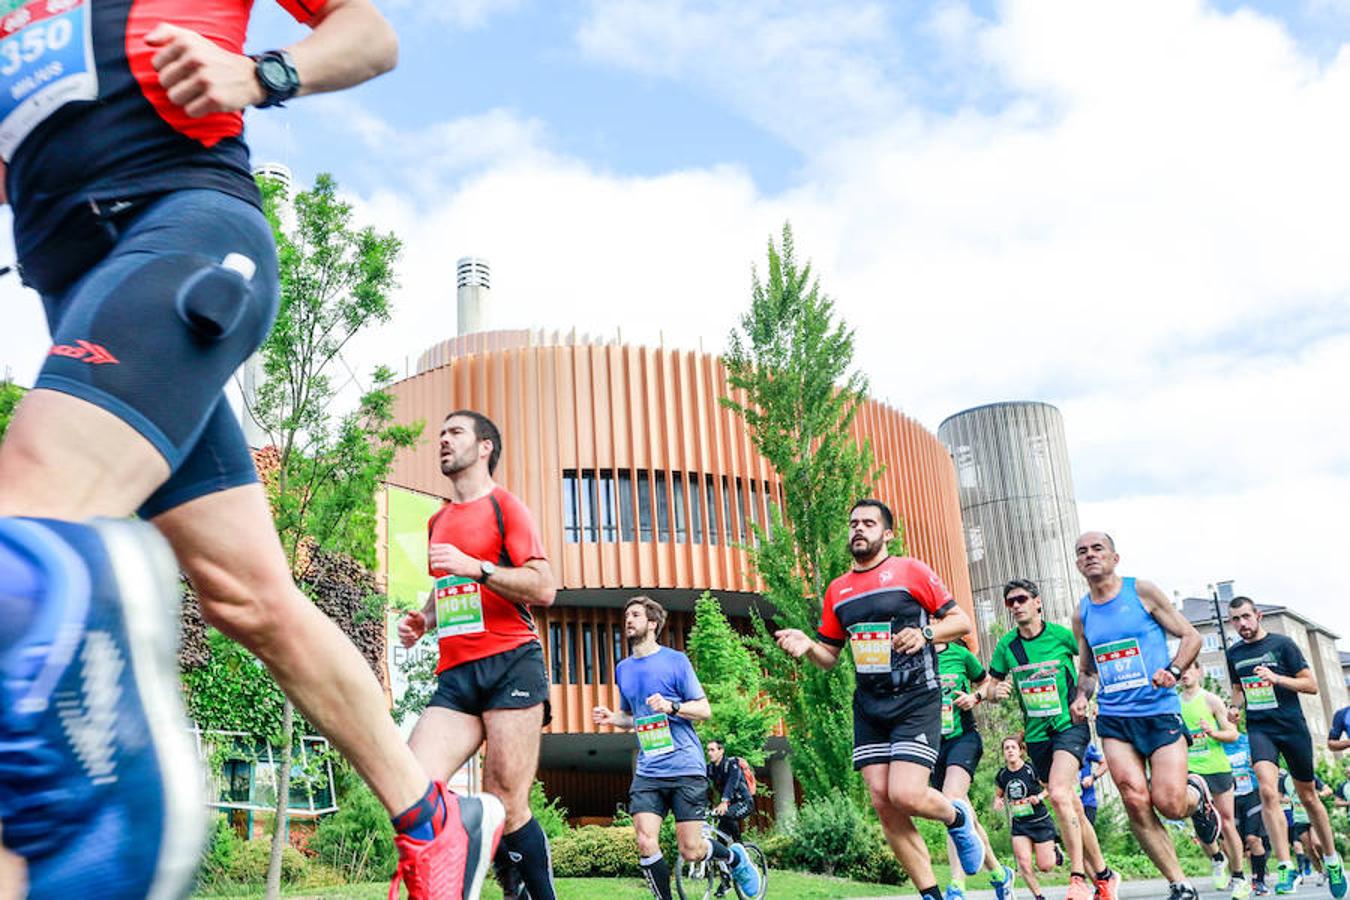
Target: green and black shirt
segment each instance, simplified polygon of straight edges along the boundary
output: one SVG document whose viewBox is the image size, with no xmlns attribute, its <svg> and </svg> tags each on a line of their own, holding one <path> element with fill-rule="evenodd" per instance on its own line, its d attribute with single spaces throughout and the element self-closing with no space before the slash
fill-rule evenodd
<svg viewBox="0 0 1350 900">
<path fill-rule="evenodd" d="M 1079 651 L 1078 643 L 1071 630 L 1055 623 L 1045 623 L 1040 633 L 1031 638 L 1025 638 L 1015 629 L 1004 635 L 997 645 L 991 658 L 990 675 L 1001 680 L 1010 676 L 1025 718 L 1025 740 L 1029 743 L 1045 741 L 1074 725 L 1069 710 L 1076 684 L 1075 657 Z"/>
</svg>

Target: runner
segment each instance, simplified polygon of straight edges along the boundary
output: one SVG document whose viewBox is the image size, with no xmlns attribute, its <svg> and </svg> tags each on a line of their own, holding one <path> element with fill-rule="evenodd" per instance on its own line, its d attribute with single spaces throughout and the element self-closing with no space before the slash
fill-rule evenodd
<svg viewBox="0 0 1350 900">
<path fill-rule="evenodd" d="M 1089 584 L 1072 621 L 1080 649 L 1080 680 L 1071 712 L 1081 719 L 1100 683 L 1097 729 L 1112 777 L 1119 790 L 1134 835 L 1169 884 L 1169 900 L 1190 900 L 1199 896 L 1181 868 L 1174 845 L 1157 812 L 1170 819 L 1192 818 L 1202 844 L 1214 843 L 1221 827 L 1203 778 L 1187 774 L 1187 735 L 1174 686 L 1201 649 L 1199 634 L 1156 585 L 1115 574 L 1119 558 L 1110 535 L 1090 531 L 1079 537 L 1075 547 L 1076 565 Z M 1167 635 L 1180 638 L 1176 659 L 1169 659 Z"/>
<path fill-rule="evenodd" d="M 973 709 L 980 701 L 980 689 L 988 676 L 977 658 L 961 641 L 936 645 L 942 694 L 942 725 L 941 748 L 929 783 L 950 799 L 970 804 L 969 790 L 983 751 L 982 739 L 977 729 Z M 989 878 L 998 900 L 1005 900 L 1013 894 L 1014 871 L 997 860 L 982 825 L 976 820 L 976 826 L 984 847 L 983 869 L 990 873 Z M 965 896 L 965 874 L 960 865 L 954 845 L 949 838 L 948 843 L 951 877 L 945 900 L 962 900 Z"/>
<path fill-rule="evenodd" d="M 1075 660 L 1079 645 L 1070 630 L 1059 624 L 1045 622 L 1037 584 L 1025 579 L 1014 579 L 1004 586 L 1004 600 L 1016 627 L 1001 637 L 990 659 L 990 684 L 985 687 L 986 694 L 999 702 L 1016 692 L 1025 722 L 1025 739 L 1033 771 L 1043 779 L 1062 834 L 1071 872 L 1067 900 L 1089 900 L 1095 895 L 1115 900 L 1121 879 L 1104 861 L 1093 825 L 1088 818 L 1080 796 L 1079 772 L 1091 735 L 1085 717 L 1072 715 L 1070 706 L 1075 686 Z"/>
<path fill-rule="evenodd" d="M 942 900 L 927 848 L 912 819 L 916 816 L 943 822 L 955 843 L 960 868 L 978 872 L 986 856 L 971 807 L 962 800 L 951 801 L 929 785 L 941 738 L 941 692 L 934 643 L 955 641 L 970 631 L 970 621 L 932 570 L 916 559 L 888 556 L 887 545 L 894 537 L 892 511 L 878 499 L 862 499 L 849 512 L 849 547 L 854 560 L 851 571 L 833 580 L 826 591 L 816 640 L 796 628 L 776 631 L 777 645 L 794 658 L 805 657 L 820 669 L 833 669 L 846 642 L 851 646 L 856 679 L 853 707 L 855 769 L 861 771 L 890 847 L 924 900 Z"/>
<path fill-rule="evenodd" d="M 179 896 L 189 889 L 206 830 L 204 801 L 181 703 L 173 644 L 179 609 L 178 568 L 191 578 L 207 620 L 256 654 L 308 719 L 347 757 L 395 818 L 404 873 L 414 897 L 476 896 L 502 815 L 495 798 L 457 798 L 427 778 L 389 716 L 381 687 L 355 647 L 294 584 L 242 431 L 221 391 L 270 330 L 280 299 L 275 249 L 242 137 L 244 108 L 276 106 L 296 96 L 348 88 L 392 68 L 398 40 L 369 0 L 277 0 L 313 33 L 288 48 L 248 57 L 242 53 L 251 2 L 177 3 L 142 0 L 69 0 L 9 4 L 0 35 L 16 54 L 0 70 L 0 144 L 21 278 L 41 295 L 54 343 L 35 384 L 15 412 L 0 453 L 0 808 L 5 843 L 27 859 L 31 895 L 44 898 L 87 895 L 93 877 L 100 898 Z M 168 539 L 178 565 L 144 524 L 125 521 L 135 511 Z"/>
<path fill-rule="evenodd" d="M 1008 808 L 1011 819 L 1011 837 L 1014 854 L 1022 878 L 1032 892 L 1034 900 L 1045 900 L 1035 871 L 1050 872 L 1057 866 L 1056 840 L 1059 835 L 1045 805 L 1046 793 L 1043 780 L 1038 776 L 1032 764 L 1024 760 L 1022 743 L 1018 737 L 1011 736 L 1004 739 L 1002 749 L 1006 765 L 996 773 L 994 809 Z"/>
<path fill-rule="evenodd" d="M 730 837 L 733 843 L 740 843 L 742 835 L 741 821 L 750 815 L 754 809 L 752 796 L 741 767 L 741 761 L 735 757 L 727 756 L 722 741 L 714 739 L 707 743 L 708 760 L 707 779 L 719 796 L 719 802 L 714 808 L 714 814 L 718 816 L 717 828 Z"/>
<path fill-rule="evenodd" d="M 1327 743 L 1328 749 L 1334 752 L 1350 750 L 1350 705 L 1339 709 L 1334 713 L 1332 723 L 1329 731 Z"/>
<path fill-rule="evenodd" d="M 668 813 L 674 812 L 679 853 L 686 861 L 710 860 L 728 866 L 741 892 L 752 898 L 760 893 L 760 876 L 738 842 L 729 847 L 704 838 L 708 785 L 703 749 L 691 722 L 708 720 L 712 708 L 686 655 L 657 643 L 668 616 L 664 607 L 647 596 L 635 596 L 625 606 L 624 623 L 631 654 L 617 663 L 615 678 L 622 702 L 618 713 L 600 705 L 592 710 L 595 725 L 636 730 L 640 754 L 630 792 L 629 811 L 633 817 L 641 869 L 657 900 L 672 900 L 670 870 L 659 845 L 660 826 Z"/>
<path fill-rule="evenodd" d="M 1241 639 L 1226 650 L 1235 704 L 1245 706 L 1251 754 L 1260 789 L 1264 819 L 1279 866 L 1276 894 L 1294 893 L 1301 878 L 1290 860 L 1288 829 L 1279 805 L 1278 762 L 1282 755 L 1294 782 L 1295 789 L 1309 813 L 1312 830 L 1328 852 L 1323 860 L 1331 893 L 1337 899 L 1346 896 L 1347 884 L 1339 854 L 1335 850 L 1329 819 L 1316 794 L 1312 740 L 1300 704 L 1298 693 L 1316 694 L 1319 687 L 1299 647 L 1286 636 L 1267 633 L 1262 624 L 1262 615 L 1250 597 L 1234 597 L 1230 602 L 1230 618 Z"/>
<path fill-rule="evenodd" d="M 1251 888 L 1246 879 L 1243 867 L 1243 847 L 1235 819 L 1234 776 L 1225 748 L 1241 736 L 1236 726 L 1230 722 L 1223 700 L 1201 686 L 1203 672 L 1196 660 L 1182 673 L 1181 712 L 1191 741 L 1188 756 L 1188 771 L 1204 779 L 1220 817 L 1223 852 L 1216 843 L 1203 844 L 1212 861 L 1212 877 L 1215 890 L 1227 890 L 1234 900 L 1243 900 L 1251 894 Z"/>
<path fill-rule="evenodd" d="M 425 770 L 438 779 L 448 779 L 486 742 L 483 778 L 484 790 L 502 799 L 505 806 L 504 834 L 493 862 L 508 900 L 525 889 L 532 900 L 555 900 L 548 840 L 529 808 L 529 793 L 537 772 L 541 728 L 549 722 L 549 687 L 541 644 L 529 606 L 552 604 L 556 587 L 536 523 L 524 503 L 492 480 L 504 446 L 500 432 L 492 421 L 477 411 L 460 409 L 446 415 L 439 437 L 441 471 L 449 479 L 449 500 L 428 522 L 428 567 L 436 581 L 423 609 L 408 614 L 399 625 L 400 641 L 409 648 L 426 633 L 434 631 L 438 645 L 437 688 L 408 741 Z"/>
<path fill-rule="evenodd" d="M 1269 893 L 1265 880 L 1269 844 L 1263 819 L 1261 802 L 1254 771 L 1251 764 L 1250 747 L 1247 734 L 1241 730 L 1243 726 L 1241 710 L 1232 704 L 1227 709 L 1230 720 L 1239 728 L 1238 740 L 1223 746 L 1232 768 L 1235 794 L 1234 817 L 1252 866 L 1252 885 L 1254 895 L 1265 895 Z"/>
<path fill-rule="evenodd" d="M 1080 782 L 1080 800 L 1083 806 L 1086 819 L 1095 831 L 1098 808 L 1096 785 L 1107 771 L 1105 759 L 1095 743 L 1089 743 L 1085 750 L 1079 774 Z"/>
</svg>

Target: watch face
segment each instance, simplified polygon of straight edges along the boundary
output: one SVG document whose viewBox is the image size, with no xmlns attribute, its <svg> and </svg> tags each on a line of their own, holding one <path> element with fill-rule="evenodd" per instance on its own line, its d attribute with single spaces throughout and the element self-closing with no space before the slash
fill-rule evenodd
<svg viewBox="0 0 1350 900">
<path fill-rule="evenodd" d="M 275 58 L 265 57 L 258 62 L 258 74 L 268 87 L 278 90 L 283 90 L 289 87 L 290 80 L 288 76 L 287 68 L 283 62 Z"/>
</svg>

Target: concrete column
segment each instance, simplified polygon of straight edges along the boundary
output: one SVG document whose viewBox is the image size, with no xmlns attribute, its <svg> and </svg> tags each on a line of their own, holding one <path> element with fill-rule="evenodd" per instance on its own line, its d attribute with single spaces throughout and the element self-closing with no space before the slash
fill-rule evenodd
<svg viewBox="0 0 1350 900">
<path fill-rule="evenodd" d="M 792 766 L 787 753 L 778 753 L 769 758 L 769 771 L 774 805 L 775 823 L 777 827 L 785 827 L 795 819 L 797 809 Z"/>
</svg>

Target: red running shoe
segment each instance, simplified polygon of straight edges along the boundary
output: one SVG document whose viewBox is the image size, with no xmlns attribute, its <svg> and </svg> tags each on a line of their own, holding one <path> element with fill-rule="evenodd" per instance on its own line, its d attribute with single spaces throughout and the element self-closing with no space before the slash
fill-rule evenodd
<svg viewBox="0 0 1350 900">
<path fill-rule="evenodd" d="M 390 884 L 389 900 L 398 900 L 400 881 L 406 886 L 408 900 L 477 900 L 503 832 L 505 813 L 502 803 L 493 795 L 460 796 L 448 790 L 444 784 L 437 782 L 448 815 L 446 825 L 432 840 L 424 841 L 401 835 L 394 836 L 400 862 Z"/>
</svg>

